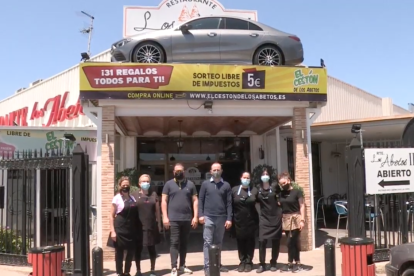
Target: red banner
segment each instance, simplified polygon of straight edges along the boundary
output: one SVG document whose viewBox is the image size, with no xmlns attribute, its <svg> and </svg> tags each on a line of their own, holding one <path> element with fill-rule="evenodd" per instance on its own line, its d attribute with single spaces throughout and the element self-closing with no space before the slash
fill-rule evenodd
<svg viewBox="0 0 414 276">
<path fill-rule="evenodd" d="M 90 66 L 82 68 L 86 77 L 87 77 L 89 83 L 92 88 L 110 88 L 129 87 L 140 87 L 144 88 L 157 89 L 161 86 L 169 85 L 173 69 L 173 66 L 166 65 L 156 66 L 146 65 L 124 66 L 120 65 L 115 68 L 112 66 Z"/>
</svg>

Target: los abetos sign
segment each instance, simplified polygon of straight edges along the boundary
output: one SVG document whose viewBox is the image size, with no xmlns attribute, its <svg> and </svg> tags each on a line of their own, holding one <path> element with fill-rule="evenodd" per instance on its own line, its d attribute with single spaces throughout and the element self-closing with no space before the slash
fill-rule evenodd
<svg viewBox="0 0 414 276">
<path fill-rule="evenodd" d="M 369 149 L 365 149 L 365 163 L 366 185 L 366 193 L 371 194 L 409 193 L 414 192 L 414 149 L 398 148 L 400 149 L 392 148 L 384 149 L 374 148 Z"/>
</svg>

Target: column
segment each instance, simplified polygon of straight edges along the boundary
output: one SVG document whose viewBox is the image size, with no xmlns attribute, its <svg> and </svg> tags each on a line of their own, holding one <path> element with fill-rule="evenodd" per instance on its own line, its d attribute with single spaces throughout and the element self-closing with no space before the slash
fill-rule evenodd
<svg viewBox="0 0 414 276">
<path fill-rule="evenodd" d="M 311 215 L 312 210 L 311 197 L 312 197 L 310 185 L 310 173 L 308 153 L 307 133 L 306 128 L 307 120 L 306 116 L 307 112 L 306 108 L 294 108 L 294 115 L 292 120 L 294 157 L 295 165 L 295 181 L 303 188 L 304 194 L 304 200 L 306 208 L 305 215 L 306 224 L 301 234 L 301 249 L 304 251 L 308 251 L 313 249 L 313 234 L 312 236 L 313 219 Z"/>
<path fill-rule="evenodd" d="M 101 183 L 101 196 L 102 200 L 101 203 L 102 225 L 102 246 L 104 253 L 104 260 L 109 261 L 114 260 L 114 249 L 106 247 L 107 242 L 110 230 L 110 217 L 111 203 L 114 195 L 115 173 L 115 106 L 104 106 L 102 109 L 102 130 L 101 165 L 101 172 L 102 178 Z"/>
</svg>

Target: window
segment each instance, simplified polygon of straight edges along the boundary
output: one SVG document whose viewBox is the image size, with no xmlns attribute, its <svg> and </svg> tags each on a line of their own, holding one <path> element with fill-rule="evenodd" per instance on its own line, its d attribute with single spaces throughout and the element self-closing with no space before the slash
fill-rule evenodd
<svg viewBox="0 0 414 276">
<path fill-rule="evenodd" d="M 226 29 L 237 30 L 248 30 L 249 28 L 248 22 L 243 20 L 231 18 L 226 18 Z"/>
<path fill-rule="evenodd" d="M 191 25 L 191 30 L 202 30 L 215 29 L 219 29 L 219 26 L 221 22 L 221 18 L 217 17 L 212 17 L 214 18 L 206 18 L 195 20 L 191 22 L 189 22 L 189 25 Z"/>
<path fill-rule="evenodd" d="M 250 22 L 249 23 L 249 30 L 262 31 L 263 31 L 263 29 L 255 24 L 254 24 Z"/>
</svg>

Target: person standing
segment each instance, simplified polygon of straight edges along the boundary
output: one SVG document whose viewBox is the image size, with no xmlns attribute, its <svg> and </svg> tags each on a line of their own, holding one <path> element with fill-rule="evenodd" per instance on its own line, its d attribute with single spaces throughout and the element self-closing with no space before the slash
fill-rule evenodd
<svg viewBox="0 0 414 276">
<path fill-rule="evenodd" d="M 230 184 L 222 179 L 222 168 L 220 163 L 213 163 L 210 171 L 212 175 L 211 179 L 203 182 L 200 189 L 199 202 L 199 220 L 200 224 L 204 224 L 203 231 L 204 247 L 203 245 L 204 257 L 204 265 L 205 275 L 209 276 L 209 247 L 212 245 L 217 245 L 221 250 L 222 243 L 226 229 L 230 229 L 232 225 L 232 190 Z M 228 272 L 228 269 L 222 266 L 220 260 L 220 272 Z"/>
<path fill-rule="evenodd" d="M 233 217 L 235 234 L 240 262 L 238 272 L 252 272 L 253 260 L 255 248 L 255 237 L 259 220 L 258 219 L 258 214 L 256 208 L 256 201 L 257 191 L 256 187 L 250 188 L 250 173 L 244 172 L 241 177 L 241 184 L 232 188 L 233 206 Z"/>
<path fill-rule="evenodd" d="M 264 168 L 261 177 L 261 182 L 258 187 L 258 191 L 257 200 L 260 206 L 259 227 L 259 260 L 260 264 L 256 272 L 261 273 L 269 268 L 266 265 L 266 247 L 269 240 L 271 243 L 271 250 L 270 271 L 277 271 L 277 266 L 276 268 L 280 247 L 280 241 L 282 234 L 282 210 L 278 198 L 280 191 L 280 187 L 277 185 L 271 185 L 272 181 L 271 176 L 266 168 Z"/>
<path fill-rule="evenodd" d="M 151 180 L 149 174 L 144 174 L 140 176 L 138 185 L 140 190 L 132 195 L 136 198 L 140 222 L 142 226 L 142 242 L 138 242 L 135 254 L 135 259 L 137 272 L 135 276 L 142 276 L 140 263 L 143 247 L 147 247 L 150 258 L 150 276 L 155 276 L 155 264 L 157 255 L 155 245 L 159 243 L 160 241 L 161 222 L 161 216 L 159 200 L 157 193 L 150 190 L 151 184 L 150 186 Z"/>
<path fill-rule="evenodd" d="M 285 272 L 292 271 L 290 272 L 309 271 L 312 267 L 300 263 L 300 233 L 305 225 L 305 208 L 302 190 L 297 189 L 293 189 L 293 182 L 288 172 L 280 173 L 278 177 L 279 183 L 282 189 L 280 196 L 280 200 L 283 211 L 283 229 L 285 232 L 287 238 L 288 256 L 288 264 L 284 266 L 281 270 Z"/>
<path fill-rule="evenodd" d="M 116 272 L 118 276 L 130 276 L 130 272 L 132 261 L 138 241 L 141 236 L 142 228 L 139 224 L 138 211 L 135 198 L 130 193 L 130 185 L 129 178 L 124 176 L 119 179 L 118 184 L 118 193 L 113 197 L 110 215 L 110 221 L 111 231 L 110 238 L 112 239 L 115 250 L 115 254 Z M 127 251 L 125 259 L 124 269 L 123 270 L 124 251 Z"/>
<path fill-rule="evenodd" d="M 193 274 L 191 270 L 185 266 L 188 240 L 191 228 L 197 228 L 198 222 L 198 201 L 196 188 L 193 182 L 185 178 L 183 164 L 177 163 L 174 167 L 174 179 L 167 181 L 163 187 L 162 196 L 162 207 L 163 223 L 165 228 L 170 230 L 170 245 L 171 267 L 172 267 L 171 276 L 177 276 L 178 268 L 183 273 Z M 180 257 L 180 265 L 177 267 L 178 254 Z"/>
</svg>

